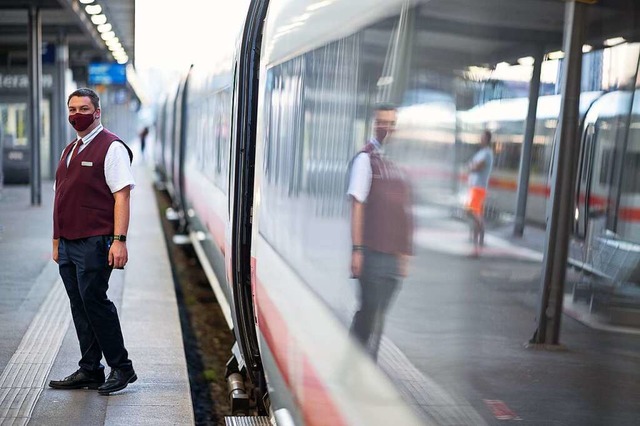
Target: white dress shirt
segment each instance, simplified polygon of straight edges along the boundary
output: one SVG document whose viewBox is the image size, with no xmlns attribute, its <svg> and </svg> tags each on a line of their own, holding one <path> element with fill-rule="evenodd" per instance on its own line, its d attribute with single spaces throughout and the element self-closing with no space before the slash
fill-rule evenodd
<svg viewBox="0 0 640 426">
<path fill-rule="evenodd" d="M 365 152 L 360 152 L 354 160 L 352 165 L 348 190 L 347 194 L 355 198 L 358 202 L 362 203 L 366 202 L 371 187 L 372 173 L 370 158 L 369 154 Z M 381 152 L 381 145 L 374 137 L 369 141 L 374 144 L 377 152 Z"/>
</svg>

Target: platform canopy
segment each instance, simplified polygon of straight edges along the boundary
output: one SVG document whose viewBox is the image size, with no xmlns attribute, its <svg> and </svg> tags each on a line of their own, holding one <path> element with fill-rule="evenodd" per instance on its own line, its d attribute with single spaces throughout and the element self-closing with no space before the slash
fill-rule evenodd
<svg viewBox="0 0 640 426">
<path fill-rule="evenodd" d="M 0 68 L 26 67 L 28 62 L 28 10 L 33 7 L 40 10 L 42 29 L 43 52 L 44 62 L 53 59 L 48 49 L 65 40 L 69 47 L 69 66 L 73 71 L 75 76 L 82 80 L 90 62 L 116 62 L 106 40 L 116 37 L 126 53 L 128 63 L 134 63 L 135 38 L 134 34 L 135 0 L 0 0 Z"/>
</svg>

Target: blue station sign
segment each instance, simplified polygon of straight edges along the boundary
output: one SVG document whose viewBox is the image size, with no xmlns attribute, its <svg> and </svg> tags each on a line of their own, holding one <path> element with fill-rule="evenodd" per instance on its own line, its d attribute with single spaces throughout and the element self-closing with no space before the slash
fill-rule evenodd
<svg viewBox="0 0 640 426">
<path fill-rule="evenodd" d="M 126 84 L 126 64 L 110 63 L 90 63 L 88 70 L 88 83 L 96 85 L 113 85 Z"/>
</svg>

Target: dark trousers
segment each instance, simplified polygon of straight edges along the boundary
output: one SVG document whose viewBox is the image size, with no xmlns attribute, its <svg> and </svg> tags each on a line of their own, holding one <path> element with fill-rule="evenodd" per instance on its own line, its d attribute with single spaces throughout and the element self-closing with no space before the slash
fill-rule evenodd
<svg viewBox="0 0 640 426">
<path fill-rule="evenodd" d="M 399 287 L 400 279 L 398 257 L 393 255 L 369 250 L 365 250 L 364 254 L 362 271 L 359 279 L 361 294 L 361 306 L 354 316 L 350 331 L 372 356 L 376 360 L 384 325 L 384 319 L 389 306 L 394 299 Z"/>
<path fill-rule="evenodd" d="M 72 315 L 81 350 L 80 367 L 88 371 L 97 371 L 105 368 L 100 362 L 103 354 L 108 365 L 113 368 L 131 369 L 132 365 L 125 348 L 122 332 L 115 305 L 107 298 L 108 283 L 112 270 L 108 263 L 108 251 L 109 237 L 98 236 L 74 240 L 59 239 L 59 270 L 69 298 Z"/>
</svg>

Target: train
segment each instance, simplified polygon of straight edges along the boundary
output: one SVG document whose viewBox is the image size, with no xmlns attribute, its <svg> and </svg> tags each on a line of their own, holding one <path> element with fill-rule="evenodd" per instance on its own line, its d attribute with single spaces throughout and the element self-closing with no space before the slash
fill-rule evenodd
<svg viewBox="0 0 640 426">
<path fill-rule="evenodd" d="M 491 208 L 505 215 L 514 214 L 520 156 L 529 99 L 521 95 L 485 96 L 489 82 L 467 77 L 467 67 L 495 57 L 496 36 L 478 38 L 464 29 L 465 18 L 493 34 L 499 19 L 512 16 L 522 28 L 544 28 L 535 3 L 458 1 L 346 0 L 243 0 L 236 5 L 244 10 L 236 44 L 214 50 L 203 44 L 203 52 L 212 52 L 214 66 L 192 65 L 181 80 L 169 89 L 158 110 L 153 160 L 160 184 L 172 196 L 172 217 L 193 245 L 236 338 L 228 371 L 234 413 L 270 415 L 281 425 L 376 425 L 429 423 L 389 374 L 381 369 L 347 332 L 358 296 L 348 272 L 351 253 L 349 206 L 346 189 L 350 161 L 370 136 L 372 108 L 379 102 L 391 102 L 398 106 L 397 127 L 386 154 L 405 170 L 413 188 L 415 211 L 440 211 L 457 204 L 465 188 L 464 165 L 476 150 L 482 130 L 492 131 L 495 160 L 487 201 Z M 581 94 L 579 120 L 580 148 L 575 197 L 575 238 L 585 238 L 589 220 L 598 216 L 623 239 L 640 243 L 640 155 L 638 71 L 639 45 L 630 41 L 612 47 L 603 45 L 589 54 L 596 58 L 625 58 L 607 64 L 629 78 L 605 85 L 602 65 Z M 526 219 L 530 224 L 545 225 L 552 161 L 561 97 L 558 77 L 539 98 Z M 564 5 L 545 2 L 544 10 L 563 22 Z M 555 36 L 563 27 L 550 28 L 549 44 L 560 46 Z M 503 50 L 510 56 L 516 49 L 511 44 Z M 532 46 L 522 42 L 523 57 Z M 242 385 L 246 380 L 253 384 L 250 392 Z M 425 227 L 426 218 L 415 225 Z"/>
</svg>

